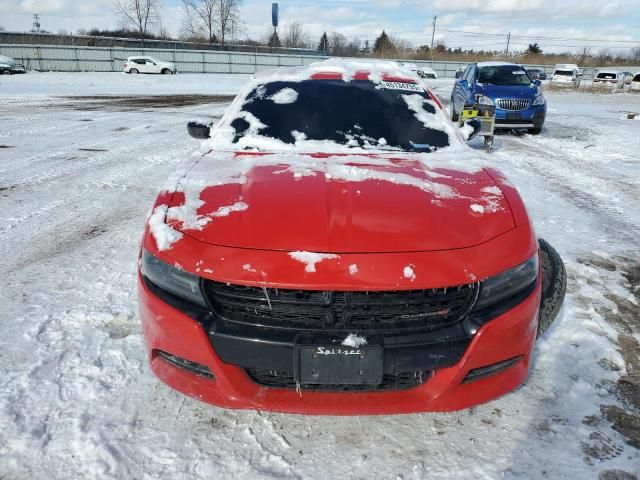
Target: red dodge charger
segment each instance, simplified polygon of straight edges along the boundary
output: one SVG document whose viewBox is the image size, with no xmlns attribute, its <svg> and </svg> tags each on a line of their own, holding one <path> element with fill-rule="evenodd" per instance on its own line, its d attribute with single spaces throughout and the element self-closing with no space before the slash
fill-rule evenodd
<svg viewBox="0 0 640 480">
<path fill-rule="evenodd" d="M 512 390 L 526 379 L 537 334 L 556 316 L 564 281 L 547 281 L 554 304 L 546 308 L 544 271 L 559 273 L 563 266 L 555 251 L 537 239 L 518 191 L 497 171 L 473 159 L 483 155 L 467 147 L 463 140 L 477 133 L 478 123 L 471 121 L 460 129 L 451 123 L 438 99 L 415 75 L 393 63 L 323 62 L 296 69 L 284 69 L 253 76 L 215 127 L 191 122 L 189 132 L 205 142 L 158 196 L 147 223 L 140 252 L 138 280 L 142 323 L 151 369 L 166 384 L 190 396 L 223 407 L 315 414 L 374 414 L 456 410 L 485 402 Z"/>
</svg>

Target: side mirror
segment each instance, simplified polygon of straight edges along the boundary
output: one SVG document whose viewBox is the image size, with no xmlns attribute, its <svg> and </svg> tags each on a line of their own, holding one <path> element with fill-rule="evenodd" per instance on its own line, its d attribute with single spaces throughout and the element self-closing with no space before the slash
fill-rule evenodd
<svg viewBox="0 0 640 480">
<path fill-rule="evenodd" d="M 455 76 L 456 79 L 458 79 L 462 77 L 464 72 L 460 71 L 456 71 Z"/>
<path fill-rule="evenodd" d="M 187 127 L 188 132 L 191 137 L 198 139 L 205 139 L 209 138 L 210 130 L 210 125 L 204 124 L 198 122 L 192 121 L 193 122 L 188 122 Z"/>
<path fill-rule="evenodd" d="M 460 129 L 464 139 L 468 141 L 474 138 L 478 135 L 481 130 L 482 126 L 481 121 L 477 118 L 472 118 L 465 121 Z"/>
<path fill-rule="evenodd" d="M 541 87 L 542 83 L 540 79 L 535 79 L 533 82 L 534 85 L 539 87 L 540 85 Z"/>
</svg>

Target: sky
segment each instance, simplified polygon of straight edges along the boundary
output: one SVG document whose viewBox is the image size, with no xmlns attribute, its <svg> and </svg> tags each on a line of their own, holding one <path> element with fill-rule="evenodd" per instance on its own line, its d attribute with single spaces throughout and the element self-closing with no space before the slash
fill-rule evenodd
<svg viewBox="0 0 640 480">
<path fill-rule="evenodd" d="M 310 37 L 319 39 L 323 31 L 343 33 L 346 37 L 372 41 L 384 29 L 393 36 L 417 45 L 431 44 L 433 16 L 437 16 L 436 27 L 436 41 L 442 41 L 449 47 L 501 50 L 506 49 L 507 35 L 511 31 L 510 50 L 524 50 L 529 43 L 537 42 L 547 52 L 575 51 L 588 46 L 594 54 L 605 48 L 615 52 L 628 52 L 630 48 L 640 46 L 640 0 L 369 0 L 280 1 L 280 29 L 295 21 L 302 22 Z M 118 27 L 118 17 L 113 11 L 115 0 L 0 0 L 0 26 L 9 31 L 27 31 L 32 28 L 32 13 L 40 14 L 42 28 L 54 32 L 65 30 L 69 32 L 96 27 L 105 29 Z M 271 1 L 243 0 L 241 11 L 244 27 L 238 38 L 262 38 L 271 28 Z M 179 35 L 181 23 L 181 0 L 163 0 L 161 15 L 164 27 L 173 35 Z"/>
</svg>

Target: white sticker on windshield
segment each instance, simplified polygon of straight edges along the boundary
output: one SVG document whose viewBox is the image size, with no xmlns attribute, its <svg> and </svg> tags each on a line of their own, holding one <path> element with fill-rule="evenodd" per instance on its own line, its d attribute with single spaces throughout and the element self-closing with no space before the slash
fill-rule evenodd
<svg viewBox="0 0 640 480">
<path fill-rule="evenodd" d="M 424 90 L 418 85 L 414 83 L 398 82 L 381 81 L 378 85 L 382 88 L 400 90 L 404 90 L 418 92 L 424 92 Z"/>
<path fill-rule="evenodd" d="M 527 74 L 523 71 L 512 71 L 512 74 L 515 75 L 524 75 Z"/>
</svg>

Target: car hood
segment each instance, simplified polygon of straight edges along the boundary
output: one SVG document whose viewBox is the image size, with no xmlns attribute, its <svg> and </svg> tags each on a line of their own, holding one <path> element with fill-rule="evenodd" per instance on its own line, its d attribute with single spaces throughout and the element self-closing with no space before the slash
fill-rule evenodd
<svg viewBox="0 0 640 480">
<path fill-rule="evenodd" d="M 539 92 L 537 87 L 533 86 L 499 86 L 486 84 L 481 86 L 482 92 L 487 96 L 491 98 L 520 98 L 533 99 Z"/>
<path fill-rule="evenodd" d="M 466 248 L 483 243 L 514 228 L 514 220 L 508 203 L 494 179 L 482 168 L 461 171 L 442 166 L 434 167 L 414 158 L 392 158 L 377 156 L 280 155 L 208 154 L 199 160 L 180 181 L 170 201 L 166 221 L 172 228 L 203 242 L 218 245 L 255 249 L 347 253 L 426 251 Z"/>
</svg>

